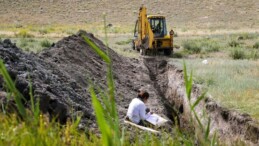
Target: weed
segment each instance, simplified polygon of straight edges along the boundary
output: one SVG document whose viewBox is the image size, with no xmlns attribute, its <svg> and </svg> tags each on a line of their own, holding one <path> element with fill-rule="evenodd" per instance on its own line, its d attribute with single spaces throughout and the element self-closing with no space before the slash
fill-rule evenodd
<svg viewBox="0 0 259 146">
<path fill-rule="evenodd" d="M 240 46 L 240 43 L 237 41 L 232 39 L 232 40 L 228 42 L 228 45 L 231 47 L 236 47 Z"/>
<path fill-rule="evenodd" d="M 42 43 L 40 43 L 42 47 L 49 48 L 47 47 L 51 47 L 51 44 L 49 40 L 45 39 L 42 41 L 40 42 Z"/>
<path fill-rule="evenodd" d="M 259 59 L 259 51 L 254 49 L 255 50 L 250 51 L 249 55 L 248 53 L 246 57 L 248 59 L 253 59 L 254 60 Z"/>
<path fill-rule="evenodd" d="M 231 51 L 230 56 L 231 57 L 236 60 L 237 59 L 245 59 L 246 55 L 245 57 L 245 53 L 243 49 L 239 48 L 235 48 Z"/>
<path fill-rule="evenodd" d="M 132 42 L 132 39 L 128 39 L 128 40 L 116 42 L 115 44 L 120 45 L 126 45 Z"/>
<path fill-rule="evenodd" d="M 28 40 L 24 38 L 23 38 L 21 39 L 20 40 L 20 47 L 24 47 L 28 46 Z"/>
<path fill-rule="evenodd" d="M 179 45 L 175 44 L 174 43 L 173 48 L 179 49 L 181 47 Z"/>
<path fill-rule="evenodd" d="M 176 32 L 175 31 L 173 36 L 175 37 L 178 37 L 178 33 Z"/>
<path fill-rule="evenodd" d="M 39 28 L 39 33 L 42 35 L 49 33 L 48 31 L 49 30 L 45 28 L 41 28 L 40 30 Z"/>
<path fill-rule="evenodd" d="M 183 44 L 184 49 L 185 49 L 192 53 L 200 53 L 201 51 L 200 45 L 199 47 L 197 43 L 195 43 L 195 40 L 186 40 L 188 41 L 184 41 Z"/>
<path fill-rule="evenodd" d="M 256 34 L 248 33 L 244 33 L 240 34 L 237 38 L 237 40 L 245 40 L 252 39 L 256 38 Z"/>
<path fill-rule="evenodd" d="M 208 121 L 206 126 L 203 125 L 200 118 L 199 117 L 195 109 L 195 108 L 205 97 L 206 92 L 202 93 L 199 97 L 197 97 L 196 101 L 192 103 L 191 101 L 191 97 L 193 80 L 193 73 L 191 72 L 189 77 L 188 78 L 187 71 L 187 70 L 185 62 L 184 63 L 184 80 L 186 93 L 188 101 L 189 106 L 191 111 L 191 122 L 194 122 L 193 118 L 194 116 L 195 122 L 196 123 L 192 123 L 192 125 L 196 125 L 197 122 L 199 128 L 196 130 L 197 138 L 202 144 L 203 145 L 216 145 L 216 133 L 214 133 L 214 135 L 213 139 L 211 139 L 209 138 L 210 128 L 210 118 L 207 118 L 207 122 Z"/>
<path fill-rule="evenodd" d="M 30 50 L 27 46 L 24 50 L 27 52 L 31 51 Z"/>
<path fill-rule="evenodd" d="M 174 58 L 183 58 L 183 54 L 180 52 L 174 52 L 172 56 Z"/>
<path fill-rule="evenodd" d="M 220 47 L 219 43 L 215 41 L 208 38 L 204 39 L 197 39 L 184 41 L 183 44 L 184 49 L 185 49 L 191 53 L 200 53 L 215 52 L 219 51 Z"/>
<path fill-rule="evenodd" d="M 256 42 L 253 46 L 253 48 L 258 49 L 259 49 L 259 42 Z"/>
<path fill-rule="evenodd" d="M 23 29 L 24 30 L 20 30 L 18 33 L 17 35 L 16 33 L 16 37 L 26 38 L 30 38 L 34 36 L 27 31 L 28 30 Z"/>
</svg>

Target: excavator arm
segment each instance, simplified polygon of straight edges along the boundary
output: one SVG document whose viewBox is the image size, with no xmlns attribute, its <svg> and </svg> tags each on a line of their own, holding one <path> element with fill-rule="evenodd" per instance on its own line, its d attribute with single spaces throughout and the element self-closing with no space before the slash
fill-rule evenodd
<svg viewBox="0 0 259 146">
<path fill-rule="evenodd" d="M 144 49 L 152 48 L 152 44 L 154 40 L 154 33 L 153 33 L 147 17 L 147 11 L 146 7 L 142 6 L 143 7 L 140 7 L 139 13 L 139 17 L 138 22 L 139 20 L 138 24 L 139 23 L 138 27 L 139 33 L 138 32 L 139 36 L 138 37 L 140 38 L 142 42 L 141 41 L 142 46 L 140 47 L 144 47 Z"/>
</svg>

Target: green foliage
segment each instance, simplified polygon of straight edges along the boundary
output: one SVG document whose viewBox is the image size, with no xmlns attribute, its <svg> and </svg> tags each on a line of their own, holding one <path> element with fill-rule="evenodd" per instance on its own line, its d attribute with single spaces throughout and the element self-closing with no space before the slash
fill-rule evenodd
<svg viewBox="0 0 259 146">
<path fill-rule="evenodd" d="M 26 38 L 30 38 L 34 36 L 33 35 L 29 33 L 26 29 L 23 29 L 19 31 L 17 35 L 16 33 L 16 37 Z"/>
<path fill-rule="evenodd" d="M 246 57 L 248 59 L 253 59 L 254 60 L 259 59 L 259 50 L 255 50 L 255 49 L 251 51 L 249 51 L 251 52 L 247 54 Z"/>
<path fill-rule="evenodd" d="M 196 40 L 186 40 L 188 41 L 184 41 L 183 44 L 184 49 L 185 49 L 192 53 L 196 53 L 196 54 L 201 52 L 201 47 L 194 41 Z"/>
<path fill-rule="evenodd" d="M 237 41 L 233 39 L 232 40 L 228 42 L 228 45 L 231 47 L 236 47 L 240 46 L 240 43 Z"/>
<path fill-rule="evenodd" d="M 243 33 L 239 35 L 238 35 L 237 39 L 240 40 L 244 40 L 253 39 L 257 37 L 257 35 L 253 33 Z"/>
<path fill-rule="evenodd" d="M 181 47 L 179 45 L 175 44 L 174 43 L 173 48 L 179 49 Z"/>
<path fill-rule="evenodd" d="M 258 49 L 259 49 L 259 42 L 256 42 L 253 46 L 253 48 Z"/>
<path fill-rule="evenodd" d="M 116 42 L 117 45 L 126 45 L 132 42 L 132 39 L 128 39 L 128 40 Z"/>
<path fill-rule="evenodd" d="M 184 55 L 180 52 L 174 52 L 172 55 L 173 58 L 183 58 Z"/>
<path fill-rule="evenodd" d="M 18 111 L 22 118 L 26 119 L 27 117 L 26 111 L 24 106 L 22 102 L 22 101 L 24 98 L 22 94 L 16 89 L 15 85 L 12 80 L 8 73 L 2 60 L 0 60 L 0 74 L 3 76 L 5 83 L 11 94 L 14 98 L 16 105 L 18 109 Z"/>
<path fill-rule="evenodd" d="M 46 28 L 40 28 L 39 31 L 40 34 L 43 35 L 49 33 L 49 30 Z"/>
<path fill-rule="evenodd" d="M 189 105 L 191 110 L 191 122 L 195 122 L 192 120 L 193 116 L 192 118 L 193 115 L 195 119 L 197 121 L 194 123 L 192 123 L 192 125 L 196 125 L 195 123 L 199 123 L 198 124 L 199 129 L 196 130 L 196 134 L 198 134 L 198 139 L 202 145 L 216 145 L 215 140 L 216 139 L 215 136 L 212 140 L 209 138 L 210 128 L 210 118 L 208 118 L 208 122 L 206 128 L 203 125 L 200 118 L 199 117 L 196 112 L 195 108 L 205 97 L 206 92 L 202 93 L 199 97 L 198 96 L 196 100 L 193 104 L 191 101 L 192 84 L 193 78 L 192 80 L 193 74 L 191 71 L 189 78 L 187 74 L 187 70 L 185 62 L 184 63 L 184 77 L 186 93 Z M 203 135 L 201 139 L 199 134 Z"/>
<path fill-rule="evenodd" d="M 24 47 L 28 46 L 28 42 L 25 38 L 21 38 L 23 39 L 20 39 L 20 47 Z"/>
<path fill-rule="evenodd" d="M 230 56 L 231 57 L 236 60 L 237 59 L 245 59 L 246 55 L 245 57 L 245 53 L 243 49 L 239 48 L 235 48 L 231 51 Z"/>
<path fill-rule="evenodd" d="M 175 37 L 178 37 L 178 33 L 176 32 L 175 31 L 173 36 Z"/>
<path fill-rule="evenodd" d="M 40 43 L 42 47 L 47 47 L 45 48 L 51 47 L 51 42 L 49 40 L 45 39 L 44 40 L 40 42 Z"/>
<path fill-rule="evenodd" d="M 219 51 L 220 47 L 219 43 L 215 41 L 208 38 L 204 39 L 197 39 L 184 41 L 182 45 L 183 45 L 184 49 L 191 53 L 195 53 L 198 54 L 196 53 L 207 52 L 215 52 Z"/>
</svg>

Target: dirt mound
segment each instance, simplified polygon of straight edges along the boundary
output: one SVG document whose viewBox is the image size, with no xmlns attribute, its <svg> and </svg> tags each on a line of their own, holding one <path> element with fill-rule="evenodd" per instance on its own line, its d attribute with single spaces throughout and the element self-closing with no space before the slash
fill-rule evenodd
<svg viewBox="0 0 259 146">
<path fill-rule="evenodd" d="M 136 95 L 139 88 L 146 88 L 151 94 L 149 106 L 159 114 L 164 114 L 165 110 L 160 102 L 160 99 L 155 90 L 152 82 L 149 77 L 148 72 L 141 60 L 131 59 L 122 57 L 106 46 L 92 35 L 81 30 L 77 35 L 72 35 L 61 40 L 51 47 L 44 50 L 39 54 L 26 54 L 9 41 L 0 44 L 0 58 L 3 59 L 6 66 L 13 80 L 15 80 L 17 89 L 29 100 L 29 83 L 32 82 L 34 97 L 40 100 L 40 104 L 41 110 L 45 113 L 49 113 L 50 117 L 59 115 L 58 120 L 62 123 L 66 122 L 67 117 L 72 117 L 79 112 L 83 114 L 82 124 L 87 124 L 87 127 L 96 127 L 96 125 L 93 110 L 91 104 L 91 99 L 87 89 L 90 83 L 87 81 L 91 80 L 96 86 L 106 89 L 106 65 L 98 55 L 85 42 L 81 36 L 84 35 L 94 42 L 104 51 L 108 51 L 113 63 L 113 68 L 116 90 L 116 100 L 118 107 L 120 120 L 126 115 L 127 108 L 130 102 Z M 0 91 L 5 91 L 6 90 L 3 85 L 3 81 L 0 77 Z"/>
</svg>

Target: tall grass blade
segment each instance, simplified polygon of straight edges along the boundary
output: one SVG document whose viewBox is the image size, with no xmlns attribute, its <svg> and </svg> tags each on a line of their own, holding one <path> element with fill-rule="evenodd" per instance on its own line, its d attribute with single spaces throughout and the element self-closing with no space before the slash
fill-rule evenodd
<svg viewBox="0 0 259 146">
<path fill-rule="evenodd" d="M 113 130 L 107 134 L 109 134 L 113 133 L 112 134 L 113 139 L 112 143 L 115 145 L 121 145 L 120 142 L 120 137 L 119 120 L 116 106 L 115 99 L 115 88 L 112 71 L 112 62 L 109 56 L 98 47 L 90 40 L 85 36 L 83 36 L 84 39 L 89 46 L 106 62 L 107 66 L 107 80 L 108 92 L 109 100 L 105 99 L 102 97 L 104 100 L 103 99 L 104 104 L 107 108 L 104 109 L 101 107 L 102 111 L 101 109 L 99 112 L 103 112 L 101 116 L 105 121 L 106 122 L 102 124 L 105 124 L 107 128 L 108 127 L 112 129 Z M 96 99 L 99 102 L 97 99 L 96 95 L 94 92 L 95 97 L 91 97 Z M 106 120 L 104 117 L 104 112 L 106 113 Z M 98 115 L 97 119 L 100 118 L 100 115 Z M 102 104 L 96 104 L 96 106 L 101 105 Z M 108 133 L 104 132 L 104 134 L 106 134 Z M 94 109 L 97 110 L 97 109 L 97 107 Z M 97 114 L 97 112 L 96 110 L 96 114 Z M 110 135 L 109 135 L 110 137 L 112 136 Z"/>
<path fill-rule="evenodd" d="M 108 55 L 106 54 L 102 51 L 100 50 L 102 49 L 98 49 L 100 48 L 96 46 L 90 39 L 85 36 L 82 36 L 88 45 L 102 58 L 105 62 L 109 64 L 110 62 L 111 64 L 111 61 Z"/>
<path fill-rule="evenodd" d="M 194 109 L 193 112 L 193 113 L 197 122 L 198 122 L 198 124 L 202 131 L 203 133 L 204 129 L 203 126 L 196 112 L 195 111 Z"/>
<path fill-rule="evenodd" d="M 186 64 L 184 61 L 184 76 L 186 91 L 188 100 L 190 101 L 192 88 L 192 76 L 193 76 L 191 71 L 190 77 L 188 80 L 188 78 L 186 66 Z"/>
<path fill-rule="evenodd" d="M 205 134 L 205 139 L 206 141 L 209 140 L 210 126 L 211 121 L 209 117 L 208 120 L 206 131 Z"/>
<path fill-rule="evenodd" d="M 92 104 L 95 112 L 98 125 L 99 128 L 102 134 L 102 136 L 103 144 L 107 146 L 112 145 L 111 139 L 113 139 L 109 136 L 111 136 L 111 131 L 104 117 L 104 111 L 101 104 L 98 100 L 95 92 L 93 87 L 91 86 L 89 89 L 92 99 Z"/>
<path fill-rule="evenodd" d="M 22 102 L 22 98 L 23 100 L 24 98 L 16 88 L 15 85 L 12 80 L 8 73 L 2 60 L 0 60 L 0 73 L 3 77 L 7 86 L 11 93 L 12 91 L 14 98 L 14 99 L 17 106 L 19 112 L 23 118 L 26 118 L 26 111 L 24 106 Z"/>
<path fill-rule="evenodd" d="M 210 145 L 213 146 L 217 145 L 216 142 L 216 136 L 217 138 L 216 134 L 217 135 L 216 131 L 213 136 L 213 138 Z"/>
<path fill-rule="evenodd" d="M 195 110 L 193 109 L 199 104 L 201 100 L 205 98 L 205 96 L 206 92 L 205 92 L 200 96 L 198 98 L 192 106 L 191 110 Z"/>
</svg>

